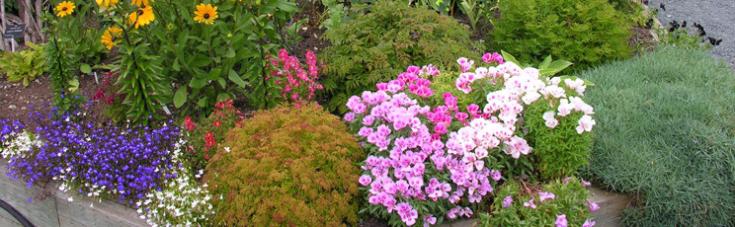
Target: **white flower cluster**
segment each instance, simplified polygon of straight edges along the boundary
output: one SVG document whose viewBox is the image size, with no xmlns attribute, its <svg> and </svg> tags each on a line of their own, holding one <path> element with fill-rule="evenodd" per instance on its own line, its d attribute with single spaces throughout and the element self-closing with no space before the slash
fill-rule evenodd
<svg viewBox="0 0 735 227">
<path fill-rule="evenodd" d="M 27 155 L 31 153 L 34 148 L 37 148 L 43 145 L 42 141 L 38 140 L 31 134 L 25 131 L 19 133 L 13 133 L 6 135 L 3 144 L 0 144 L 0 156 L 4 159 L 13 161 L 11 158 L 18 157 L 23 158 Z"/>
<path fill-rule="evenodd" d="M 160 191 L 156 190 L 149 192 L 144 199 L 136 203 L 138 213 L 140 218 L 145 220 L 150 225 L 155 227 L 160 226 L 197 226 L 204 222 L 215 213 L 211 201 L 212 198 L 207 189 L 207 184 L 199 185 L 196 180 L 204 173 L 201 171 L 195 176 L 191 176 L 188 170 L 181 165 L 180 161 L 181 149 L 185 143 L 182 139 L 177 145 L 176 149 L 172 152 L 175 162 L 181 166 L 175 173 L 177 177 L 166 184 L 164 189 Z"/>
</svg>

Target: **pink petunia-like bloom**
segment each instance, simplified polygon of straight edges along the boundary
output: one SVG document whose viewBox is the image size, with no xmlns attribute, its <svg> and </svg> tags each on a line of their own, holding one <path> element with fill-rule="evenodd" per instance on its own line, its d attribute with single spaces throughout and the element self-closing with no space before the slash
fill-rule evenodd
<svg viewBox="0 0 735 227">
<path fill-rule="evenodd" d="M 512 195 L 511 197 L 510 195 L 505 197 L 504 198 L 502 202 L 502 206 L 503 208 L 507 208 L 511 206 L 513 201 Z"/>
<path fill-rule="evenodd" d="M 405 202 L 396 205 L 396 210 L 401 219 L 407 226 L 411 226 L 415 224 L 418 217 L 418 212 L 409 204 Z"/>
<path fill-rule="evenodd" d="M 562 215 L 558 215 L 555 222 L 555 227 L 568 227 L 567 218 L 565 214 L 560 214 Z"/>
<path fill-rule="evenodd" d="M 368 186 L 372 182 L 372 178 L 370 176 L 366 175 L 362 175 L 359 179 L 359 183 L 363 186 Z"/>
<path fill-rule="evenodd" d="M 591 132 L 591 131 L 593 127 L 596 123 L 589 115 L 584 115 L 579 119 L 577 129 L 576 127 L 576 131 L 580 134 L 584 133 L 585 132 Z"/>
<path fill-rule="evenodd" d="M 528 201 L 523 203 L 523 206 L 526 207 L 533 209 L 537 208 L 536 207 L 535 203 L 534 202 L 534 198 L 532 198 Z"/>
<path fill-rule="evenodd" d="M 469 71 L 472 67 L 474 63 L 474 61 L 463 57 L 457 60 L 457 62 L 460 66 L 460 69 L 462 73 Z"/>
<path fill-rule="evenodd" d="M 546 200 L 551 200 L 555 199 L 555 195 L 553 194 L 554 193 L 541 191 L 537 194 L 539 194 L 539 198 L 541 202 L 545 201 Z"/>
<path fill-rule="evenodd" d="M 600 207 L 597 203 L 593 202 L 595 201 L 587 200 L 587 207 L 589 208 L 590 212 L 595 212 L 600 209 Z"/>
<path fill-rule="evenodd" d="M 595 221 L 591 219 L 586 219 L 582 226 L 583 227 L 592 227 L 596 225 L 596 222 Z"/>
<path fill-rule="evenodd" d="M 429 215 L 424 218 L 424 227 L 428 227 L 428 226 L 436 224 L 437 219 L 433 215 Z"/>
<path fill-rule="evenodd" d="M 581 182 L 582 186 L 587 187 L 591 186 L 591 183 L 588 181 L 582 179 Z"/>
</svg>

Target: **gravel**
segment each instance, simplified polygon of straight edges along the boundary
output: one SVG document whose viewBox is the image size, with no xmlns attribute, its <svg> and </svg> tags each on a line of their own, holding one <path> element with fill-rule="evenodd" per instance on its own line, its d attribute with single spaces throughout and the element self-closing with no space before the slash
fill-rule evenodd
<svg viewBox="0 0 735 227">
<path fill-rule="evenodd" d="M 658 17 L 664 26 L 668 26 L 669 22 L 675 20 L 680 23 L 687 20 L 687 28 L 690 29 L 690 34 L 696 34 L 697 32 L 693 25 L 695 22 L 702 25 L 707 34 L 704 38 L 708 36 L 718 39 L 722 39 L 721 45 L 713 47 L 712 54 L 728 62 L 735 69 L 735 0 L 652 0 L 648 2 L 650 8 L 659 10 Z M 659 7 L 662 2 L 665 6 L 665 11 Z"/>
</svg>

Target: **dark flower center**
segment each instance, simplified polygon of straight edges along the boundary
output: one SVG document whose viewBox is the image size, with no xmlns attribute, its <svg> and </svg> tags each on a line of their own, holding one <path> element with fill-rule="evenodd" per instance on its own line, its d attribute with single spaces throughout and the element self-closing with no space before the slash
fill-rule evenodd
<svg viewBox="0 0 735 227">
<path fill-rule="evenodd" d="M 60 10 L 63 11 L 67 11 L 68 8 L 66 7 L 64 7 Z"/>
<path fill-rule="evenodd" d="M 204 19 L 209 19 L 210 17 L 209 13 L 206 13 L 203 15 Z"/>
<path fill-rule="evenodd" d="M 143 15 L 144 13 L 145 12 L 141 9 L 140 8 L 137 12 L 138 15 Z"/>
</svg>

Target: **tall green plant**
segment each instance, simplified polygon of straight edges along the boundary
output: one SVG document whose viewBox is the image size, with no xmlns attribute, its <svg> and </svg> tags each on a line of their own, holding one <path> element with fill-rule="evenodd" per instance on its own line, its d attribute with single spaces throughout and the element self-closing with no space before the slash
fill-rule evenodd
<svg viewBox="0 0 735 227">
<path fill-rule="evenodd" d="M 631 50 L 627 43 L 630 36 L 630 23 L 623 14 L 617 11 L 605 0 L 578 1 L 574 0 L 513 0 L 499 2 L 500 18 L 495 21 L 495 29 L 489 38 L 488 46 L 492 49 L 501 49 L 516 54 L 520 61 L 535 63 L 541 62 L 545 56 L 550 55 L 554 57 L 568 60 L 576 64 L 570 69 L 575 70 L 592 66 L 614 59 L 626 58 L 631 56 Z"/>
</svg>

